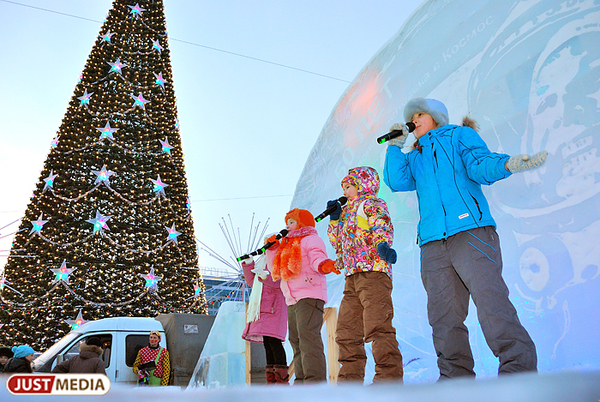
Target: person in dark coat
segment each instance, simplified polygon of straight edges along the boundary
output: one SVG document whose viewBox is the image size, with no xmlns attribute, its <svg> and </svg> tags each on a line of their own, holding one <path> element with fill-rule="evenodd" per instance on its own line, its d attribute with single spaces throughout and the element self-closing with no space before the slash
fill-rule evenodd
<svg viewBox="0 0 600 402">
<path fill-rule="evenodd" d="M 96 337 L 90 337 L 85 343 L 81 342 L 79 346 L 80 354 L 74 357 L 57 365 L 52 371 L 52 373 L 87 373 L 106 374 L 104 361 L 98 356 L 101 356 L 103 352 L 100 339 Z"/>
<path fill-rule="evenodd" d="M 4 368 L 3 373 L 32 373 L 33 371 L 31 366 L 31 362 L 35 359 L 33 355 L 36 352 L 30 346 L 24 345 L 12 347 L 13 358 L 9 359 Z"/>
<path fill-rule="evenodd" d="M 6 347 L 0 347 L 0 374 L 4 372 L 4 368 L 9 359 L 13 357 L 13 353 L 10 348 Z"/>
</svg>

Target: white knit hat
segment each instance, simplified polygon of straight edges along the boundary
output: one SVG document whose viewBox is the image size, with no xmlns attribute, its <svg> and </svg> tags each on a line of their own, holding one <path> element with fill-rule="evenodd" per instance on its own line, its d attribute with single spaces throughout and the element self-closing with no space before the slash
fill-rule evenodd
<svg viewBox="0 0 600 402">
<path fill-rule="evenodd" d="M 404 113 L 405 121 L 410 122 L 414 114 L 418 112 L 423 112 L 429 114 L 440 127 L 449 124 L 448 110 L 443 103 L 435 99 L 413 98 L 405 105 Z"/>
</svg>

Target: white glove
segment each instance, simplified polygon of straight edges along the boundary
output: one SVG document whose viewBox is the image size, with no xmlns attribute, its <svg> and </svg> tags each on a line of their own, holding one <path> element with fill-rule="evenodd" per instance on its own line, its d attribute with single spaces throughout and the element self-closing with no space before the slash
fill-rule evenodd
<svg viewBox="0 0 600 402">
<path fill-rule="evenodd" d="M 269 272 L 265 269 L 266 265 L 265 257 L 263 260 L 259 261 L 251 271 L 252 272 L 263 280 L 267 278 Z"/>
<path fill-rule="evenodd" d="M 388 146 L 392 145 L 397 146 L 401 148 L 403 148 L 406 141 L 409 133 L 405 124 L 397 123 L 390 127 L 389 131 L 402 131 L 403 134 L 397 137 L 392 139 L 387 142 Z"/>
<path fill-rule="evenodd" d="M 254 260 L 252 256 L 248 256 L 247 258 L 241 260 L 242 264 L 250 264 L 255 261 Z"/>
<path fill-rule="evenodd" d="M 525 154 L 512 156 L 505 164 L 505 168 L 512 173 L 516 173 L 528 170 L 534 169 L 540 166 L 545 162 L 547 155 L 547 151 L 542 151 L 530 156 Z"/>
</svg>

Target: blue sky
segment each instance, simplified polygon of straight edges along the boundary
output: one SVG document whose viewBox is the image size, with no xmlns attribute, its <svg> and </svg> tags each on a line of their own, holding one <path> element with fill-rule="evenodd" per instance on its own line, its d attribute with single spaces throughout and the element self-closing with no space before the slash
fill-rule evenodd
<svg viewBox="0 0 600 402">
<path fill-rule="evenodd" d="M 269 218 L 269 232 L 279 231 L 307 157 L 333 108 L 350 83 L 420 4 L 420 0 L 386 1 L 234 1 L 164 0 L 185 162 L 197 237 L 224 257 L 232 255 L 218 224 L 230 218 L 243 239 L 241 248 L 245 251 L 252 214 L 263 223 Z M 0 181 L 0 228 L 22 216 L 83 67 L 112 0 L 13 0 L 0 2 Z M 15 224 L 0 230 L 0 250 L 8 250 L 12 236 L 7 236 L 19 226 Z M 222 264 L 201 251 L 201 266 L 224 268 Z M 0 251 L 0 268 L 4 266 L 8 252 Z"/>
</svg>

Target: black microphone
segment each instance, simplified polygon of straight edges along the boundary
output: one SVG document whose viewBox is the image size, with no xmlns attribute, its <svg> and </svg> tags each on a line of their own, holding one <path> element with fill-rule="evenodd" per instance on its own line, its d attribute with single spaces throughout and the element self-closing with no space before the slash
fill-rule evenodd
<svg viewBox="0 0 600 402">
<path fill-rule="evenodd" d="M 316 222 L 319 222 L 337 209 L 337 205 L 334 204 L 326 209 L 325 211 L 318 215 L 315 219 Z M 347 197 L 343 196 L 338 199 L 338 201 L 341 206 L 345 205 L 347 201 Z"/>
<path fill-rule="evenodd" d="M 252 256 L 260 255 L 264 253 L 267 249 L 277 243 L 275 242 L 267 242 L 267 243 L 257 250 L 239 257 L 238 256 L 237 261 L 241 261 Z M 283 229 L 276 235 L 276 239 L 278 240 L 285 236 L 289 233 L 287 229 Z"/>
<path fill-rule="evenodd" d="M 394 130 L 390 132 L 389 133 L 377 138 L 377 143 L 382 144 L 394 138 L 401 136 L 404 132 L 404 130 Z M 408 133 L 410 133 L 414 131 L 416 127 L 414 123 L 410 122 L 407 122 L 404 126 L 406 127 L 404 127 Z"/>
</svg>

